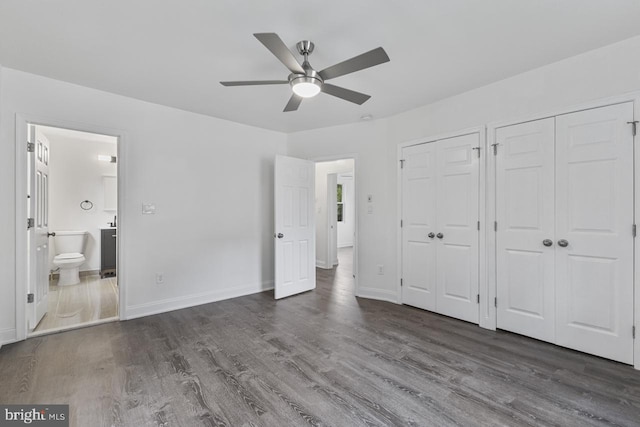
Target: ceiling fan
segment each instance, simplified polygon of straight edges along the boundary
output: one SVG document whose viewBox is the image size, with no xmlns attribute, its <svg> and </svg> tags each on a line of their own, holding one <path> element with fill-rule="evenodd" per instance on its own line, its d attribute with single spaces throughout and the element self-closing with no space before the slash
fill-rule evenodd
<svg viewBox="0 0 640 427">
<path fill-rule="evenodd" d="M 305 59 L 301 65 L 276 33 L 255 33 L 255 37 L 288 68 L 291 73 L 286 80 L 232 81 L 219 82 L 225 86 L 239 86 L 289 84 L 292 89 L 293 93 L 283 112 L 296 111 L 303 99 L 315 96 L 321 92 L 361 105 L 369 99 L 370 95 L 365 94 L 330 84 L 325 81 L 338 77 L 384 63 L 390 60 L 382 46 L 319 71 L 314 70 L 308 62 L 309 55 L 313 52 L 314 44 L 310 41 L 304 40 L 296 44 L 298 53 Z"/>
</svg>

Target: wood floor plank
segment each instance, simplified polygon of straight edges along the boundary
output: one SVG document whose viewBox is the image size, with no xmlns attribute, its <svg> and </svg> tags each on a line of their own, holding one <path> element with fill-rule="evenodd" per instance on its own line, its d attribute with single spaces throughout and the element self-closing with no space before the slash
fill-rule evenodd
<svg viewBox="0 0 640 427">
<path fill-rule="evenodd" d="M 288 425 L 333 426 L 384 426 L 388 425 L 455 426 L 640 426 L 640 372 L 624 365 L 506 332 L 484 330 L 475 325 L 409 307 L 355 297 L 350 266 L 350 249 L 341 249 L 338 268 L 317 271 L 318 285 L 316 290 L 278 301 L 268 292 L 124 322 L 112 323 L 32 339 L 0 348 L 0 403 L 70 403 L 72 425 L 139 426 L 284 426 Z"/>
</svg>

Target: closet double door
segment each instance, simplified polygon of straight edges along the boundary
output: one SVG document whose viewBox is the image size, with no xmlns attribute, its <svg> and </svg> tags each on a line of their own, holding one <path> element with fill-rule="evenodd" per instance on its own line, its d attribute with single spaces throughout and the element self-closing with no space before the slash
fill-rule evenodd
<svg viewBox="0 0 640 427">
<path fill-rule="evenodd" d="M 626 103 L 567 114 L 496 129 L 496 225 L 497 327 L 574 349 L 626 363 L 633 363 L 633 254 L 634 192 L 633 136 L 629 122 L 633 121 L 633 103 Z"/>
<path fill-rule="evenodd" d="M 475 323 L 479 322 L 479 309 L 477 305 L 479 240 L 478 222 L 479 196 L 479 134 L 475 133 L 407 147 L 402 150 L 402 244 L 402 303 Z"/>
</svg>

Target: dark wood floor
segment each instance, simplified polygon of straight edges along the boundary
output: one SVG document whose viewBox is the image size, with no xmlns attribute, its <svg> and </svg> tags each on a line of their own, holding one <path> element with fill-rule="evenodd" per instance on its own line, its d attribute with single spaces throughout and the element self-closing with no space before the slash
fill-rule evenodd
<svg viewBox="0 0 640 427">
<path fill-rule="evenodd" d="M 144 318 L 41 337 L 6 346 L 0 350 L 0 403 L 70 403 L 73 426 L 199 426 L 320 425 L 521 426 L 640 426 L 640 373 L 633 368 L 512 334 L 488 331 L 473 325 L 404 306 L 355 298 L 349 263 L 344 260 L 336 270 L 318 270 L 318 290 L 276 302 L 269 292 Z"/>
</svg>

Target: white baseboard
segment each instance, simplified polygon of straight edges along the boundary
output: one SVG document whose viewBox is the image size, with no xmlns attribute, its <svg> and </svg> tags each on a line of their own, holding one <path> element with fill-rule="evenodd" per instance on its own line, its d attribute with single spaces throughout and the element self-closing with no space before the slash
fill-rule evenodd
<svg viewBox="0 0 640 427">
<path fill-rule="evenodd" d="M 359 287 L 358 292 L 358 297 L 378 300 L 399 304 L 397 298 L 397 294 L 395 291 L 385 290 L 375 288 Z"/>
<path fill-rule="evenodd" d="M 4 329 L 0 330 L 0 347 L 2 347 L 2 345 L 12 343 L 16 341 L 16 329 L 14 328 L 6 328 L 8 329 Z"/>
<path fill-rule="evenodd" d="M 331 269 L 334 267 L 330 266 L 327 266 L 325 262 L 321 260 L 316 259 L 316 266 L 317 268 L 326 269 Z"/>
<path fill-rule="evenodd" d="M 274 281 L 270 280 L 262 283 L 251 284 L 238 287 L 208 292 L 177 297 L 136 305 L 126 307 L 126 317 L 122 320 L 128 320 L 161 313 L 187 308 L 210 303 L 266 291 L 273 289 L 274 285 Z"/>
</svg>

